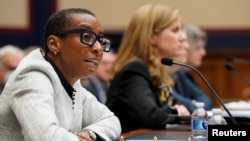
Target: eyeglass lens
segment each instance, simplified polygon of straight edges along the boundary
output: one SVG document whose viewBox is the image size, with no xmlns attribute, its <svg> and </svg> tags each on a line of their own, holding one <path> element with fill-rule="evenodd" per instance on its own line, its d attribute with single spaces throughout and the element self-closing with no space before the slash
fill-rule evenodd
<svg viewBox="0 0 250 141">
<path fill-rule="evenodd" d="M 104 51 L 109 51 L 110 47 L 110 41 L 107 39 L 101 36 L 98 36 L 91 32 L 85 31 L 82 33 L 81 40 L 82 42 L 89 45 L 93 45 L 96 41 L 97 40 L 98 40 L 104 49 Z"/>
</svg>

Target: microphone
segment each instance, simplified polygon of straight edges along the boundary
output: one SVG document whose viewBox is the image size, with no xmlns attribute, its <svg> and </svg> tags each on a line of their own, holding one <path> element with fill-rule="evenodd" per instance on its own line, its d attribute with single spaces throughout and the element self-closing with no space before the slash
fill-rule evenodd
<svg viewBox="0 0 250 141">
<path fill-rule="evenodd" d="M 231 56 L 228 56 L 227 59 L 227 61 L 232 62 L 236 62 L 248 65 L 250 66 L 250 62 L 247 60 L 235 57 Z"/>
<path fill-rule="evenodd" d="M 223 103 L 219 97 L 208 82 L 207 81 L 203 75 L 202 75 L 200 71 L 199 71 L 195 68 L 191 66 L 177 62 L 172 60 L 173 59 L 166 58 L 162 58 L 161 61 L 162 64 L 165 65 L 169 66 L 176 65 L 183 66 L 195 71 L 196 72 L 197 72 L 202 79 L 203 81 L 206 85 L 211 91 L 216 98 L 217 100 L 221 105 L 227 113 L 229 116 L 234 125 L 238 125 L 238 123 L 226 107 Z"/>
<path fill-rule="evenodd" d="M 235 69 L 234 68 L 231 64 L 227 63 L 226 62 L 225 67 L 228 71 L 233 73 L 234 74 L 247 84 L 250 85 L 250 81 L 248 80 L 239 73 L 240 72 Z"/>
</svg>

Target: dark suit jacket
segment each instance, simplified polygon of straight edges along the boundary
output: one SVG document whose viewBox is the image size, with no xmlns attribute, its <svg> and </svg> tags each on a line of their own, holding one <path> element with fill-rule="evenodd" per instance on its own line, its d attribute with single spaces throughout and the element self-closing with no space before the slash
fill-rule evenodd
<svg viewBox="0 0 250 141">
<path fill-rule="evenodd" d="M 173 90 L 173 94 L 175 98 L 179 101 L 179 103 L 184 105 L 188 108 L 190 112 L 193 112 L 196 108 L 196 107 L 192 102 L 192 100 L 195 100 L 199 102 L 203 102 L 205 106 L 204 105 L 205 110 L 212 110 L 213 104 L 211 99 L 195 84 L 187 77 L 185 72 L 181 69 L 177 71 L 175 75 L 175 86 Z"/>
<path fill-rule="evenodd" d="M 108 98 L 106 104 L 115 114 L 120 120 L 122 128 L 122 132 L 127 132 L 139 128 L 150 128 L 155 129 L 159 128 L 164 129 L 167 123 L 172 123 L 177 122 L 177 119 L 169 115 L 175 113 L 176 115 L 176 111 L 171 110 L 167 111 L 160 107 L 158 95 L 158 91 L 157 87 L 153 83 L 153 81 L 146 66 L 140 61 L 133 61 L 123 67 L 121 71 L 116 75 L 109 88 L 107 94 Z"/>
<path fill-rule="evenodd" d="M 106 96 L 107 98 L 106 94 L 108 86 L 102 82 L 100 82 L 102 81 L 95 76 L 91 76 L 93 77 L 88 78 L 89 83 L 85 88 L 89 91 L 96 97 L 98 101 L 104 104 L 105 104 L 106 100 Z"/>
</svg>

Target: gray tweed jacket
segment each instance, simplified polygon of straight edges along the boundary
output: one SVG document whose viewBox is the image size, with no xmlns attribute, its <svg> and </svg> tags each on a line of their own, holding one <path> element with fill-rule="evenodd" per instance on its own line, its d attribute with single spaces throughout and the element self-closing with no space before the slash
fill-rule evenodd
<svg viewBox="0 0 250 141">
<path fill-rule="evenodd" d="M 75 94 L 75 103 L 73 106 L 71 100 L 61 83 L 59 78 L 50 63 L 47 62 L 42 55 L 39 48 L 31 53 L 22 60 L 17 68 L 10 77 L 0 97 L 0 137 L 1 141 L 78 141 L 78 139 L 72 132 L 78 132 L 84 129 L 91 129 L 100 137 L 108 141 L 114 140 L 118 138 L 121 132 L 120 122 L 116 116 L 104 105 L 98 102 L 94 96 L 80 85 L 80 81 L 77 81 L 73 86 L 76 91 Z"/>
</svg>

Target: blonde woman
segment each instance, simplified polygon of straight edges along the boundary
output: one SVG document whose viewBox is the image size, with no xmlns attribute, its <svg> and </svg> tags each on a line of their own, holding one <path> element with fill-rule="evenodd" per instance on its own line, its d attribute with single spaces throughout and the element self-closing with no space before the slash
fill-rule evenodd
<svg viewBox="0 0 250 141">
<path fill-rule="evenodd" d="M 106 104 L 118 117 L 120 119 L 122 127 L 122 132 L 126 132 L 140 128 L 164 129 L 167 123 L 174 123 L 178 122 L 178 119 L 170 115 L 182 115 L 186 116 L 190 114 L 184 105 L 174 105 L 170 89 L 173 85 L 172 80 L 168 74 L 168 67 L 161 65 L 161 57 L 176 57 L 180 56 L 181 58 L 186 59 L 185 54 L 186 56 L 186 37 L 183 28 L 183 22 L 179 10 L 172 7 L 160 4 L 146 4 L 139 8 L 134 14 L 125 32 L 120 46 L 118 51 L 117 58 L 114 64 L 111 74 L 111 84 L 108 90 L 108 98 Z"/>
</svg>

